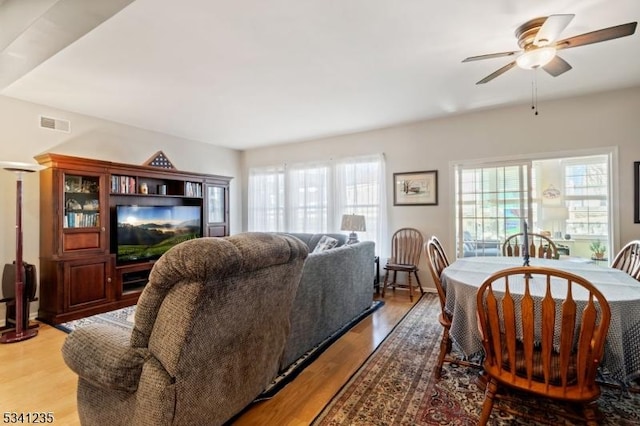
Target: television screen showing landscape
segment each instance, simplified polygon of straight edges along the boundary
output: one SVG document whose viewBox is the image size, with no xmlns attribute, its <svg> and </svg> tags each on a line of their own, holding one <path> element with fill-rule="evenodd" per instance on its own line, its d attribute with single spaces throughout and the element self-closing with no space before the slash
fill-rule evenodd
<svg viewBox="0 0 640 426">
<path fill-rule="evenodd" d="M 184 241 L 201 236 L 201 211 L 199 206 L 127 206 L 121 205 L 116 207 L 117 227 L 117 260 L 123 262 L 156 259 L 172 247 Z"/>
</svg>

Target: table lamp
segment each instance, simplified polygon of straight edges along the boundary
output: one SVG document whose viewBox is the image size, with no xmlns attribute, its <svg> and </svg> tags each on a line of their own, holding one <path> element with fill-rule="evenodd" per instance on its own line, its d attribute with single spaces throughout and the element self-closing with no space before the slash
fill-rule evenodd
<svg viewBox="0 0 640 426">
<path fill-rule="evenodd" d="M 34 172 L 42 169 L 43 167 L 37 164 L 0 161 L 0 166 L 6 170 L 15 173 L 17 177 L 16 206 L 16 248 L 15 271 L 15 330 L 5 332 L 0 338 L 0 343 L 10 343 L 22 341 L 36 336 L 38 331 L 37 328 L 31 328 L 28 323 L 24 324 L 23 315 L 25 303 L 29 303 L 25 298 L 25 289 L 22 246 L 22 180 L 24 173 Z"/>
<path fill-rule="evenodd" d="M 365 219 L 365 215 L 346 214 L 342 216 L 341 230 L 346 231 L 351 231 L 348 238 L 347 244 L 353 244 L 359 242 L 356 232 L 362 232 L 366 231 Z"/>
</svg>

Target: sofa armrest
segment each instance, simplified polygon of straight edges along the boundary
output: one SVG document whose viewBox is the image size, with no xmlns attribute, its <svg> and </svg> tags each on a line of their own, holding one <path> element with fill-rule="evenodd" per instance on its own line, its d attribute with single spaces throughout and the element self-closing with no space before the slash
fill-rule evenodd
<svg viewBox="0 0 640 426">
<path fill-rule="evenodd" d="M 66 338 L 62 348 L 62 355 L 68 367 L 82 378 L 100 387 L 135 392 L 137 388 L 143 364 L 149 355 L 147 348 L 132 348 L 130 344 L 130 332 L 103 324 L 91 324 L 75 330 Z"/>
</svg>

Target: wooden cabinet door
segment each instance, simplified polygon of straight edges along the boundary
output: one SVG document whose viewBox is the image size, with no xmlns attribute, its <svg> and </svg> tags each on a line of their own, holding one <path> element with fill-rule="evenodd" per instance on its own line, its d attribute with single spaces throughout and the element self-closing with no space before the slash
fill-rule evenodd
<svg viewBox="0 0 640 426">
<path fill-rule="evenodd" d="M 111 259 L 108 255 L 99 257 L 85 258 L 67 261 L 63 265 L 63 273 L 66 299 L 65 302 L 65 310 L 83 309 L 92 305 L 104 303 L 113 300 L 114 295 L 111 274 Z"/>
<path fill-rule="evenodd" d="M 228 194 L 229 190 L 228 185 L 207 183 L 205 184 L 204 205 L 204 228 L 205 236 L 214 237 L 219 237 L 229 235 L 228 222 L 228 204 L 229 206 Z"/>
<path fill-rule="evenodd" d="M 106 201 L 108 188 L 106 184 L 106 173 L 97 173 L 89 171 L 69 170 L 61 169 L 59 173 L 60 188 L 61 192 L 60 209 L 63 214 L 59 215 L 61 233 L 59 251 L 60 256 L 82 253 L 86 254 L 97 253 L 108 254 L 108 244 L 107 239 L 109 214 Z"/>
</svg>

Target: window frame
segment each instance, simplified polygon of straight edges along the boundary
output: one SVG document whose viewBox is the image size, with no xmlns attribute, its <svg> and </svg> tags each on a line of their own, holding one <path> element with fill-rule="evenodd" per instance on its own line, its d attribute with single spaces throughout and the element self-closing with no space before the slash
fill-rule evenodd
<svg viewBox="0 0 640 426">
<path fill-rule="evenodd" d="M 473 159 L 469 160 L 454 160 L 449 163 L 450 178 L 452 183 L 451 190 L 453 195 L 451 199 L 451 206 L 452 213 L 449 240 L 456 249 L 456 255 L 461 256 L 463 243 L 460 229 L 458 213 L 458 187 L 456 181 L 458 167 L 481 167 L 488 164 L 506 164 L 510 162 L 546 160 L 560 160 L 572 158 L 587 157 L 602 155 L 607 157 L 609 178 L 608 187 L 609 203 L 607 213 L 609 219 L 607 241 L 610 253 L 615 253 L 614 248 L 619 247 L 620 223 L 619 200 L 618 146 L 608 146 L 606 147 L 592 148 L 580 150 L 536 153 L 532 153 L 502 157 Z M 541 194 L 535 192 L 541 192 L 541 186 L 530 191 L 532 207 L 536 201 L 540 202 Z M 561 185 L 564 187 L 564 180 Z M 532 176 L 532 180 L 537 177 Z"/>
<path fill-rule="evenodd" d="M 361 214 L 365 216 L 367 231 L 358 232 L 359 240 L 370 240 L 376 242 L 376 253 L 385 244 L 387 230 L 385 161 L 384 154 L 371 154 L 360 156 L 346 157 L 328 161 L 313 161 L 249 168 L 247 192 L 248 205 L 247 212 L 247 227 L 249 231 L 280 232 L 306 232 L 315 233 L 340 232 L 342 214 Z M 257 184 L 261 174 L 267 176 L 269 171 L 281 170 L 284 195 L 279 201 L 280 205 L 276 209 L 283 217 L 278 223 L 277 229 L 270 229 L 271 222 L 256 220 L 256 216 L 266 207 L 259 207 L 261 198 L 266 194 L 255 194 L 252 184 Z M 319 206 L 314 207 L 315 203 L 306 191 L 314 187 L 304 185 L 308 177 L 313 178 L 313 169 L 324 169 L 324 189 L 319 186 L 317 190 L 326 191 L 321 197 L 322 201 Z M 305 223 L 309 212 L 315 209 L 320 212 L 321 222 Z M 349 194 L 353 195 L 359 186 L 363 188 L 361 195 L 350 200 Z M 358 167 L 364 164 L 366 169 L 358 171 Z M 349 177 L 349 166 L 352 170 L 352 178 Z M 302 217 L 302 223 L 295 217 Z M 301 208 L 302 215 L 297 213 Z"/>
<path fill-rule="evenodd" d="M 610 196 L 610 181 L 612 176 L 608 160 L 606 157 L 599 161 L 594 155 L 586 161 L 575 158 L 563 159 L 561 162 L 563 179 L 564 197 L 567 208 L 570 201 L 597 201 L 611 203 Z M 597 194 L 593 195 L 587 194 L 577 195 L 569 194 L 569 188 L 567 180 L 567 167 L 601 164 L 604 164 L 607 170 L 605 174 L 606 182 L 598 187 L 605 188 L 605 195 L 599 195 Z M 568 229 L 567 231 L 573 238 L 580 239 L 584 239 L 596 237 L 604 237 L 606 234 L 585 233 L 581 233 Z M 610 205 L 606 205 L 607 219 L 605 223 L 605 227 L 610 228 L 609 223 L 611 220 L 610 209 Z M 586 225 L 588 229 L 595 223 L 604 223 L 602 222 L 594 222 L 587 220 Z M 569 208 L 569 217 L 567 220 L 567 229 L 568 224 L 571 220 L 571 208 Z M 587 185 L 581 188 L 587 189 L 596 187 Z"/>
</svg>

